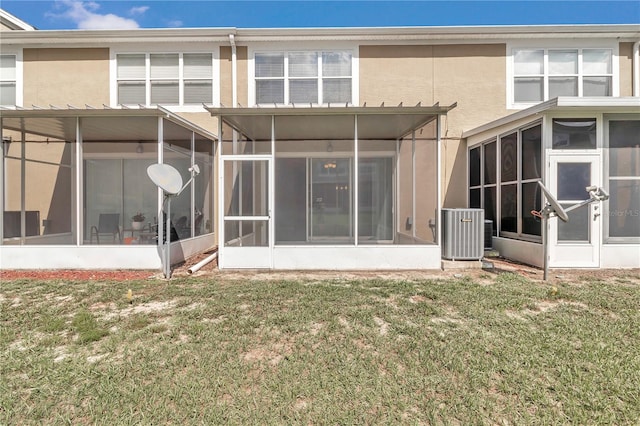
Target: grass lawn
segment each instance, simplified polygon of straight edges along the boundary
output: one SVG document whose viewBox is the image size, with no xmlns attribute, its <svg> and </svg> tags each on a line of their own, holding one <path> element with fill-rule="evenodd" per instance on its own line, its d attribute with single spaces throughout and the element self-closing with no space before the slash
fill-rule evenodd
<svg viewBox="0 0 640 426">
<path fill-rule="evenodd" d="M 640 417 L 640 275 L 634 270 L 603 280 L 586 273 L 554 285 L 535 282 L 513 273 L 429 280 L 386 281 L 377 279 L 271 280 L 189 278 L 120 282 L 3 281 L 0 285 L 0 424 L 168 424 L 373 424 L 377 423 L 440 424 L 638 424 Z M 132 304 L 127 299 L 128 289 L 132 289 Z"/>
</svg>

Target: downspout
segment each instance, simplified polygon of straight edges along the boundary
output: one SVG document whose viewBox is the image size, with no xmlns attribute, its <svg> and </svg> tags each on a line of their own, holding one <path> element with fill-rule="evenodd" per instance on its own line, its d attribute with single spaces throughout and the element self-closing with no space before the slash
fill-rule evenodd
<svg viewBox="0 0 640 426">
<path fill-rule="evenodd" d="M 190 267 L 187 271 L 189 275 L 190 275 L 200 270 L 201 268 L 217 258 L 218 254 L 217 250 L 216 252 L 194 265 Z"/>
<path fill-rule="evenodd" d="M 234 34 L 229 34 L 229 40 L 232 50 L 232 106 L 234 109 L 237 105 L 237 52 Z"/>
<path fill-rule="evenodd" d="M 640 41 L 636 41 L 633 45 L 633 97 L 640 97 Z"/>
</svg>

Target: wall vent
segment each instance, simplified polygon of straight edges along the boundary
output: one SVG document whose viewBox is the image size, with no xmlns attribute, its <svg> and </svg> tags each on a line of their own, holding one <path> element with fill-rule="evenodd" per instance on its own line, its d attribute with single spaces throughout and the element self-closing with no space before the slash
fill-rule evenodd
<svg viewBox="0 0 640 426">
<path fill-rule="evenodd" d="M 480 260 L 484 254 L 484 209 L 442 209 L 443 229 L 442 257 L 446 259 L 455 260 Z"/>
</svg>

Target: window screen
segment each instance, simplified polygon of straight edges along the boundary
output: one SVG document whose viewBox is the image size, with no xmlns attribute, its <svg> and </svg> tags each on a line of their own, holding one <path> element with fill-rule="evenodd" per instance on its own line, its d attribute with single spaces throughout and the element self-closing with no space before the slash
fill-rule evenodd
<svg viewBox="0 0 640 426">
<path fill-rule="evenodd" d="M 0 55 L 0 105 L 10 105 L 12 106 L 16 104 L 16 57 L 13 55 Z"/>
<path fill-rule="evenodd" d="M 640 120 L 610 120 L 609 125 L 609 162 L 608 166 L 609 176 L 609 188 L 610 198 L 608 202 L 608 233 L 609 237 L 628 239 L 632 238 L 636 240 L 640 237 Z"/>
<path fill-rule="evenodd" d="M 284 77 L 284 54 L 280 53 L 257 53 L 255 56 L 255 77 Z"/>
<path fill-rule="evenodd" d="M 553 149 L 596 149 L 596 119 L 553 119 L 553 128 L 552 145 Z"/>
</svg>

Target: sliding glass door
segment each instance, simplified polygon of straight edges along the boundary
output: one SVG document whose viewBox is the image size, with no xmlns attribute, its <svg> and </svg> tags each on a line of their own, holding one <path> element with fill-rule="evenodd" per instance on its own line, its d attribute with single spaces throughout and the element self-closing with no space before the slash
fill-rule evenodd
<svg viewBox="0 0 640 426">
<path fill-rule="evenodd" d="M 391 157 L 383 157 L 379 158 L 360 158 L 358 172 L 358 244 L 374 244 L 393 241 L 393 162 Z"/>
<path fill-rule="evenodd" d="M 347 158 L 311 158 L 310 162 L 309 201 L 309 239 L 319 241 L 323 240 L 349 242 L 353 241 L 353 176 L 351 159 Z"/>
<path fill-rule="evenodd" d="M 393 221 L 394 194 L 393 190 L 395 177 L 393 156 L 360 158 L 358 170 L 358 208 L 356 213 L 354 188 L 355 184 L 354 160 L 348 157 L 288 158 L 277 158 L 276 163 L 276 205 L 278 209 L 275 227 L 277 244 L 297 244 L 302 243 L 325 244 L 353 244 L 355 233 L 355 213 L 358 214 L 358 244 L 392 243 L 394 238 Z"/>
</svg>

